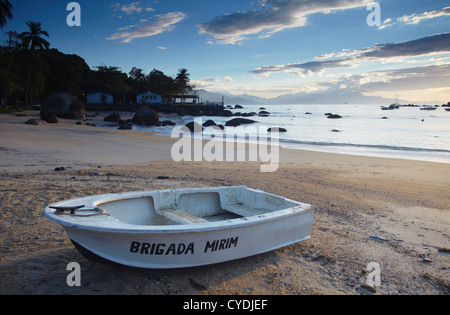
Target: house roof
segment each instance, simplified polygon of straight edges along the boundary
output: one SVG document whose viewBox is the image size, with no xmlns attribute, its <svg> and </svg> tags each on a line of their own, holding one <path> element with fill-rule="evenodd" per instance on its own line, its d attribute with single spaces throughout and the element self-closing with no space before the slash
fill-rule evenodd
<svg viewBox="0 0 450 315">
<path fill-rule="evenodd" d="M 140 95 L 147 94 L 160 95 L 160 94 L 152 92 L 148 91 L 150 92 L 145 92 L 137 94 Z"/>
<path fill-rule="evenodd" d="M 99 91 L 97 92 L 88 93 L 87 95 L 99 94 L 112 95 L 111 93 Z"/>
</svg>

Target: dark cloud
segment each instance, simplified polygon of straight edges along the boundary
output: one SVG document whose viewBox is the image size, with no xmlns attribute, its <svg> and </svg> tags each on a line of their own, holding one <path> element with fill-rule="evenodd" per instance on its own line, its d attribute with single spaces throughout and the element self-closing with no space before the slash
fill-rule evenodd
<svg viewBox="0 0 450 315">
<path fill-rule="evenodd" d="M 443 34 L 439 34 L 423 38 L 399 43 L 395 43 L 373 46 L 370 51 L 367 52 L 360 55 L 359 58 L 381 58 L 404 57 L 418 56 L 427 54 L 443 52 L 450 52 L 450 33 L 445 33 Z"/>
<path fill-rule="evenodd" d="M 303 63 L 296 63 L 284 65 L 280 65 L 261 67 L 249 72 L 254 74 L 267 75 L 277 72 L 290 72 L 298 75 L 303 76 L 307 74 L 319 73 L 327 69 L 334 68 L 347 68 L 353 66 L 347 62 L 352 59 L 348 58 L 347 59 L 335 60 L 318 61 L 314 61 Z"/>
<path fill-rule="evenodd" d="M 225 44 L 235 44 L 251 36 L 268 37 L 277 32 L 287 29 L 304 26 L 307 21 L 307 16 L 318 13 L 328 13 L 339 10 L 343 10 L 367 6 L 367 0 L 264 0 L 256 3 L 259 6 L 257 10 L 243 12 L 238 12 L 217 17 L 210 22 L 199 24 L 199 32 L 204 33 L 211 34 L 214 42 Z"/>
<path fill-rule="evenodd" d="M 388 91 L 411 90 L 417 90 L 435 88 L 450 87 L 450 64 L 444 64 L 440 65 L 437 65 L 391 70 L 366 73 L 365 78 L 376 77 L 383 78 L 380 80 L 366 83 L 361 85 L 361 88 L 366 91 Z"/>
<path fill-rule="evenodd" d="M 367 61 L 383 61 L 390 58 L 409 57 L 416 57 L 431 54 L 445 53 L 450 52 L 450 33 L 438 34 L 415 40 L 398 43 L 393 43 L 373 46 L 369 48 L 365 48 L 359 51 L 352 51 L 335 54 L 329 54 L 328 56 L 333 57 L 338 55 L 344 58 L 327 60 L 322 56 L 317 57 L 321 60 L 302 63 L 298 63 L 282 65 L 274 65 L 266 66 L 254 69 L 250 73 L 265 75 L 277 72 L 285 72 L 304 75 L 317 73 L 334 68 L 349 68 L 355 66 L 355 64 Z"/>
</svg>

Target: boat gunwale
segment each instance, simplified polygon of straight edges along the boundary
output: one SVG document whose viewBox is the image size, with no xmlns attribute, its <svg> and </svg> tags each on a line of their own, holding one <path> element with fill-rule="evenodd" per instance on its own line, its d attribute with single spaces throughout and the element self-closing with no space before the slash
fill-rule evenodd
<svg viewBox="0 0 450 315">
<path fill-rule="evenodd" d="M 243 186 L 237 186 L 233 187 L 219 187 L 225 189 L 240 188 L 281 198 L 288 202 L 295 204 L 295 206 L 262 214 L 257 214 L 253 216 L 195 224 L 167 225 L 136 225 L 125 223 L 111 216 L 107 215 L 93 217 L 73 216 L 68 215 L 66 216 L 57 215 L 55 210 L 49 207 L 59 207 L 78 203 L 84 204 L 86 208 L 95 207 L 102 204 L 119 200 L 133 199 L 147 197 L 153 197 L 154 194 L 170 191 L 185 192 L 217 192 L 217 188 L 190 188 L 133 192 L 91 196 L 63 201 L 50 205 L 45 208 L 45 216 L 66 228 L 77 228 L 81 230 L 126 234 L 145 234 L 184 233 L 206 232 L 216 230 L 221 230 L 237 228 L 264 223 L 314 211 L 313 206 Z"/>
</svg>

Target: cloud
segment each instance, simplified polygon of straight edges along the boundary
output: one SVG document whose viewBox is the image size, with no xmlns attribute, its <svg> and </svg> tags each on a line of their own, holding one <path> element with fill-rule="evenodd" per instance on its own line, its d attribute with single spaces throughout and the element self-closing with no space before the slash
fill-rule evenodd
<svg viewBox="0 0 450 315">
<path fill-rule="evenodd" d="M 153 8 L 149 7 L 145 8 L 141 6 L 141 2 L 136 2 L 126 5 L 122 5 L 119 3 L 114 4 L 111 6 L 114 10 L 116 13 L 117 11 L 126 13 L 127 15 L 138 14 L 145 12 L 151 12 L 155 11 Z"/>
<path fill-rule="evenodd" d="M 364 74 L 361 86 L 362 89 L 368 92 L 375 91 L 391 91 L 414 90 L 419 90 L 437 88 L 444 88 L 450 86 L 450 63 L 437 65 L 390 70 L 371 72 Z"/>
<path fill-rule="evenodd" d="M 418 14 L 416 13 L 409 15 L 405 15 L 398 18 L 394 21 L 390 18 L 386 19 L 383 23 L 384 24 L 377 28 L 381 30 L 395 25 L 401 23 L 412 25 L 416 25 L 422 22 L 423 20 L 432 19 L 443 16 L 450 16 L 450 7 L 445 7 L 445 8 L 438 10 L 431 11 Z"/>
<path fill-rule="evenodd" d="M 372 61 L 389 62 L 398 58 L 410 58 L 435 54 L 450 53 L 450 32 L 443 34 L 438 34 L 419 39 L 397 43 L 393 43 L 377 45 L 359 50 L 349 51 L 348 50 L 337 53 L 332 53 L 315 57 L 316 61 L 279 65 L 266 66 L 254 69 L 250 73 L 269 76 L 270 73 L 283 72 L 292 73 L 300 76 L 311 75 L 324 72 L 328 69 L 339 68 L 349 68 L 354 67 L 359 63 Z"/>
<path fill-rule="evenodd" d="M 109 40 L 121 40 L 122 43 L 128 43 L 137 38 L 141 38 L 154 36 L 166 32 L 168 32 L 174 29 L 176 24 L 182 21 L 186 16 L 186 14 L 182 12 L 173 12 L 165 14 L 155 16 L 156 21 L 152 23 L 148 23 L 140 26 L 132 25 L 128 27 L 119 29 L 120 30 L 126 30 L 130 29 L 130 31 L 120 32 L 114 34 L 106 39 Z"/>
<path fill-rule="evenodd" d="M 327 14 L 335 11 L 363 7 L 367 6 L 367 0 L 262 0 L 252 3 L 258 6 L 258 9 L 252 11 L 238 12 L 217 17 L 206 23 L 202 23 L 198 25 L 200 34 L 208 34 L 212 35 L 212 42 L 223 44 L 237 44 L 247 39 L 252 36 L 256 36 L 260 38 L 266 38 L 271 36 L 275 33 L 288 29 L 301 27 L 306 25 L 308 16 L 313 14 L 320 13 Z"/>
<path fill-rule="evenodd" d="M 393 43 L 381 45 L 376 45 L 358 57 L 359 58 L 372 58 L 376 59 L 398 57 L 411 57 L 424 55 L 434 53 L 450 52 L 450 33 L 446 33 L 442 34 L 438 34 L 415 40 L 407 41 L 399 43 Z"/>
<path fill-rule="evenodd" d="M 192 82 L 197 88 L 210 90 L 214 90 L 221 89 L 224 87 L 223 84 L 220 83 L 220 78 L 218 77 L 214 78 L 203 78 L 199 80 L 191 80 L 191 84 Z"/>
<path fill-rule="evenodd" d="M 283 65 L 278 65 L 261 67 L 249 72 L 250 73 L 269 76 L 269 74 L 277 72 L 286 72 L 295 74 L 299 76 L 303 77 L 308 74 L 311 75 L 315 73 L 320 73 L 327 69 L 334 68 L 347 68 L 353 66 L 347 62 L 351 59 L 343 59 L 341 60 L 315 61 L 303 63 L 295 63 Z"/>
<path fill-rule="evenodd" d="M 427 19 L 431 19 L 442 16 L 446 16 L 450 15 L 450 6 L 442 9 L 428 12 L 426 12 L 419 14 L 406 15 L 401 17 L 397 19 L 400 23 L 401 22 L 408 24 L 418 24 L 423 20 Z"/>
<path fill-rule="evenodd" d="M 228 82 L 234 82 L 234 80 L 229 76 L 224 76 L 224 79 Z"/>
</svg>

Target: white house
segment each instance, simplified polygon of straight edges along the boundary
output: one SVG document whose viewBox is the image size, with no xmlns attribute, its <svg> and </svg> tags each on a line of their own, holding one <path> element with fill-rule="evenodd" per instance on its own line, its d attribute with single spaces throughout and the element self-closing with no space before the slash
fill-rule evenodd
<svg viewBox="0 0 450 315">
<path fill-rule="evenodd" d="M 137 103 L 140 104 L 160 104 L 162 103 L 162 99 L 161 95 L 155 93 L 149 92 L 145 92 L 147 93 L 138 94 L 137 97 Z"/>
<path fill-rule="evenodd" d="M 96 93 L 92 93 L 87 95 L 87 103 L 90 104 L 113 104 L 114 100 L 113 99 L 113 95 L 109 94 L 110 93 L 97 92 Z"/>
</svg>

